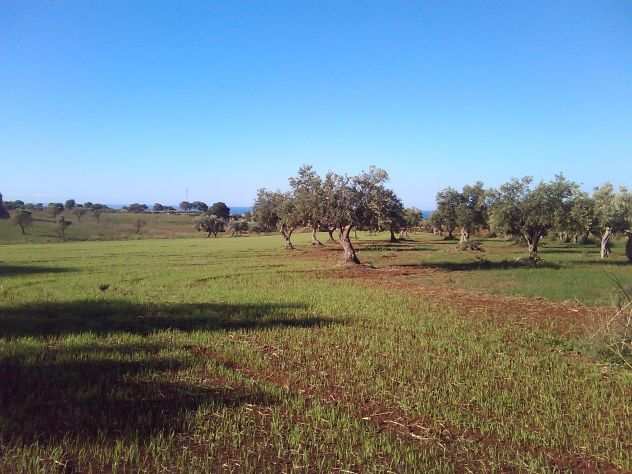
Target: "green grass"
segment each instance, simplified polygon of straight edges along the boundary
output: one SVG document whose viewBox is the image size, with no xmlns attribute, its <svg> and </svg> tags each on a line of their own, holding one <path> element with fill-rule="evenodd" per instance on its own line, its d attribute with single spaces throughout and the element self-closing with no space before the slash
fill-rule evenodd
<svg viewBox="0 0 632 474">
<path fill-rule="evenodd" d="M 516 295 L 530 297 L 541 297 L 555 301 L 578 301 L 584 304 L 611 305 L 621 296 L 613 281 L 617 280 L 624 286 L 632 288 L 632 264 L 624 257 L 623 240 L 616 241 L 613 255 L 607 260 L 600 260 L 597 244 L 581 245 L 565 244 L 549 240 L 545 241 L 540 250 L 540 256 L 544 261 L 536 268 L 529 268 L 515 260 L 526 257 L 526 248 L 497 239 L 481 239 L 484 252 L 458 251 L 454 241 L 447 241 L 429 234 L 418 234 L 412 241 L 393 244 L 382 242 L 367 242 L 362 244 L 364 261 L 376 267 L 397 266 L 414 269 L 435 269 L 441 272 L 413 277 L 418 283 L 475 290 L 493 294 Z M 385 239 L 385 234 L 374 237 Z"/>
<path fill-rule="evenodd" d="M 299 252 L 283 252 L 278 236 L 236 238 L 0 245 L 0 472 L 455 472 L 473 471 L 574 472 L 584 467 L 632 469 L 632 376 L 629 370 L 591 352 L 576 353 L 589 339 L 577 340 L 515 322 L 463 315 L 405 292 L 338 278 L 328 259 L 309 258 L 308 236 L 298 234 Z M 593 249 L 567 253 L 548 244 L 542 257 L 560 268 L 461 267 L 475 257 L 451 251 L 451 246 L 422 235 L 406 252 L 376 240 L 363 240 L 361 258 L 378 267 L 386 265 L 442 265 L 437 275 L 412 278 L 437 278 L 441 285 L 452 279 L 456 287 L 485 288 L 486 278 L 492 291 L 572 298 L 589 287 L 550 290 L 553 281 L 571 282 L 579 268 L 595 281 L 604 269 L 626 276 L 627 266 L 580 263 L 595 258 Z M 492 262 L 509 259 L 522 250 L 490 240 L 485 256 Z M 599 303 L 601 296 L 597 290 L 588 300 Z"/>
<path fill-rule="evenodd" d="M 73 223 L 66 229 L 65 236 L 66 241 L 105 240 L 132 240 L 152 238 L 173 238 L 199 236 L 193 227 L 193 216 L 174 214 L 138 214 L 116 213 L 102 213 L 98 222 L 90 212 L 82 217 L 80 222 L 72 213 L 65 213 L 65 218 Z M 20 228 L 14 225 L 8 220 L 0 220 L 0 244 L 7 243 L 38 243 L 57 242 L 61 240 L 56 227 L 55 220 L 49 213 L 36 211 L 33 215 L 33 224 L 26 228 L 26 235 L 22 235 Z M 146 223 L 137 234 L 136 222 L 139 218 Z"/>
</svg>

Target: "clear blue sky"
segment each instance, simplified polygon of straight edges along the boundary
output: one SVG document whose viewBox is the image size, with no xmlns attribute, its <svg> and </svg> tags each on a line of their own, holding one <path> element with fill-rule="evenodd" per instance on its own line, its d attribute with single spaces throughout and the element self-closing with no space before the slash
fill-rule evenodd
<svg viewBox="0 0 632 474">
<path fill-rule="evenodd" d="M 3 0 L 0 11 L 0 189 L 6 198 L 45 202 L 70 198 L 111 203 L 146 202 L 178 203 L 188 187 L 190 200 L 223 200 L 233 205 L 250 205 L 258 187 L 286 188 L 287 179 L 302 163 L 313 163 L 318 170 L 354 173 L 372 164 L 388 169 L 392 186 L 409 205 L 431 208 L 436 191 L 448 185 L 460 186 L 478 179 L 494 186 L 515 175 L 548 178 L 560 171 L 589 188 L 604 181 L 632 185 L 632 1 L 618 1 L 350 2 L 127 1 Z"/>
</svg>

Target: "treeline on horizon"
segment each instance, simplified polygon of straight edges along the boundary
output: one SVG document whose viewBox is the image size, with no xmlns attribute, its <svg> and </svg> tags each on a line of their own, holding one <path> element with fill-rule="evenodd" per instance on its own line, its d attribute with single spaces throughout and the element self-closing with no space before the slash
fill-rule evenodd
<svg viewBox="0 0 632 474">
<path fill-rule="evenodd" d="M 183 212 L 194 212 L 200 215 L 194 219 L 194 228 L 212 235 L 228 230 L 234 235 L 246 232 L 280 232 L 286 247 L 292 249 L 292 236 L 296 229 L 306 227 L 312 229 L 312 245 L 322 245 L 317 236 L 318 231 L 327 231 L 331 240 L 335 240 L 333 234 L 337 230 L 345 263 L 360 263 L 351 240 L 351 230 L 389 231 L 392 242 L 406 237 L 408 231 L 422 227 L 451 240 L 460 231 L 459 248 L 466 250 L 478 250 L 481 242 L 471 240 L 472 235 L 500 236 L 527 244 L 529 259 L 537 261 L 540 241 L 551 232 L 564 242 L 590 243 L 595 236 L 599 241 L 601 258 L 607 258 L 611 253 L 613 240 L 618 234 L 627 236 L 625 251 L 627 258 L 632 262 L 632 193 L 625 187 L 615 188 L 610 182 L 597 187 L 590 194 L 581 190 L 579 185 L 560 174 L 553 179 L 535 184 L 531 178 L 512 179 L 497 188 L 486 188 L 480 180 L 459 190 L 448 186 L 436 194 L 436 209 L 427 220 L 416 207 L 405 208 L 395 191 L 386 187 L 389 177 L 387 170 L 374 167 L 353 176 L 341 175 L 331 171 L 321 178 L 311 165 L 303 165 L 289 181 L 290 188 L 287 192 L 259 189 L 251 212 L 234 216 L 223 201 L 209 205 L 200 201 L 183 201 L 179 207 Z M 30 210 L 49 210 L 55 217 L 65 211 L 73 212 L 79 220 L 84 213 L 114 212 L 103 205 L 90 203 L 78 204 L 73 201 L 32 206 L 17 200 L 3 204 L 0 194 L 0 218 L 9 218 L 9 209 L 14 211 L 14 219 L 30 214 Z M 150 211 L 146 204 L 133 203 L 123 209 L 127 212 L 140 213 Z M 173 207 L 155 203 L 151 212 L 176 212 Z"/>
</svg>

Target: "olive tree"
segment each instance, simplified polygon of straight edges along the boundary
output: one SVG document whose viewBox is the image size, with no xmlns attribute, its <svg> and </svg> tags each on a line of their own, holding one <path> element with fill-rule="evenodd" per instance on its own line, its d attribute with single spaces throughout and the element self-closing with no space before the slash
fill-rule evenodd
<svg viewBox="0 0 632 474">
<path fill-rule="evenodd" d="M 74 207 L 72 210 L 72 212 L 75 216 L 76 217 L 78 222 L 81 222 L 81 218 L 88 212 L 88 210 L 82 207 Z"/>
<path fill-rule="evenodd" d="M 433 213 L 432 218 L 433 223 L 448 233 L 447 238 L 452 239 L 454 238 L 453 233 L 457 226 L 457 208 L 461 202 L 461 195 L 456 189 L 449 187 L 438 192 L 436 196 L 436 211 Z"/>
<path fill-rule="evenodd" d="M 194 209 L 198 210 L 201 212 L 207 212 L 208 210 L 209 209 L 207 204 L 201 201 L 195 201 L 191 203 L 191 208 Z"/>
<path fill-rule="evenodd" d="M 378 230 L 389 230 L 390 234 L 390 241 L 395 242 L 398 240 L 395 233 L 400 231 L 406 227 L 406 219 L 402 202 L 394 192 L 379 185 L 373 196 L 374 200 L 371 204 L 371 209 L 376 216 L 377 226 Z"/>
<path fill-rule="evenodd" d="M 32 225 L 33 219 L 31 212 L 27 211 L 23 209 L 19 209 L 14 212 L 11 218 L 10 222 L 20 228 L 22 235 L 26 235 L 25 228 Z"/>
<path fill-rule="evenodd" d="M 582 192 L 578 192 L 568 212 L 562 213 L 556 229 L 561 241 L 572 241 L 575 243 L 587 243 L 589 239 L 590 234 L 596 230 L 597 223 L 595 212 L 595 201 L 586 193 Z"/>
<path fill-rule="evenodd" d="M 492 202 L 491 219 L 494 228 L 514 237 L 522 237 L 528 245 L 529 258 L 536 259 L 538 255 L 538 248 L 540 241 L 547 233 L 551 229 L 557 226 L 565 213 L 572 207 L 573 201 L 578 192 L 578 185 L 567 180 L 559 174 L 553 181 L 540 183 L 533 188 L 531 177 L 525 177 L 519 180 L 515 179 L 502 185 L 494 194 Z"/>
<path fill-rule="evenodd" d="M 48 206 L 48 212 L 55 218 L 61 214 L 64 210 L 64 205 L 61 203 L 49 203 Z"/>
<path fill-rule="evenodd" d="M 611 183 L 607 183 L 594 189 L 593 196 L 595 209 L 596 227 L 599 231 L 601 241 L 600 244 L 600 252 L 601 258 L 607 258 L 611 253 L 612 240 L 617 233 L 621 233 L 630 229 L 632 222 L 632 216 L 631 193 L 625 188 L 621 188 L 616 192 Z"/>
<path fill-rule="evenodd" d="M 479 181 L 472 186 L 468 185 L 464 186 L 461 193 L 454 197 L 456 202 L 455 215 L 455 224 L 461 228 L 460 245 L 466 244 L 469 240 L 471 233 L 479 230 L 487 226 L 487 205 L 486 198 L 487 194 L 484 188 L 483 183 Z M 451 196 L 454 193 L 450 192 Z"/>
<path fill-rule="evenodd" d="M 324 218 L 324 199 L 321 178 L 310 165 L 305 165 L 298 169 L 297 176 L 289 178 L 289 183 L 292 190 L 293 203 L 295 207 L 294 212 L 294 217 L 304 225 L 309 226 L 312 231 L 312 245 L 317 246 L 322 245 L 317 236 L 318 231 Z"/>
<path fill-rule="evenodd" d="M 323 196 L 325 205 L 324 220 L 331 226 L 340 229 L 340 243 L 343 249 L 343 263 L 348 264 L 356 264 L 360 263 L 350 237 L 352 229 L 359 226 L 376 226 L 380 219 L 379 208 L 376 204 L 380 202 L 380 196 L 386 196 L 383 185 L 389 179 L 388 174 L 385 170 L 371 166 L 369 170 L 353 177 L 342 176 L 332 172 L 328 173 L 323 182 Z"/>
<path fill-rule="evenodd" d="M 65 240 L 65 234 L 66 228 L 70 226 L 73 223 L 70 221 L 65 219 L 65 216 L 62 215 L 57 219 L 56 224 L 57 232 L 59 236 L 62 240 Z"/>
<path fill-rule="evenodd" d="M 212 235 L 216 238 L 218 233 L 224 231 L 224 221 L 218 217 L 214 215 L 204 215 L 195 219 L 194 226 L 197 231 L 204 231 L 208 233 L 207 237 L 210 237 Z"/>
<path fill-rule="evenodd" d="M 217 202 L 212 204 L 208 210 L 208 214 L 217 216 L 217 217 L 226 221 L 230 218 L 230 208 L 223 202 Z"/>
<path fill-rule="evenodd" d="M 278 210 L 278 206 L 282 196 L 280 192 L 275 192 L 269 191 L 264 188 L 262 188 L 257 191 L 257 195 L 253 207 L 253 218 L 261 230 L 265 232 L 272 232 L 277 229 L 279 221 Z"/>
<path fill-rule="evenodd" d="M 281 194 L 277 207 L 277 213 L 279 220 L 279 229 L 284 240 L 286 249 L 295 249 L 291 241 L 291 237 L 296 228 L 304 223 L 302 214 L 297 205 L 297 202 L 293 194 L 288 192 Z"/>
</svg>

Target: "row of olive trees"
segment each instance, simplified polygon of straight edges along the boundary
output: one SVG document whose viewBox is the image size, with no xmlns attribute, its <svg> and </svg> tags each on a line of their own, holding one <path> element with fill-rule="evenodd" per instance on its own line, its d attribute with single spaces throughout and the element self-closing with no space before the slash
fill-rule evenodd
<svg viewBox="0 0 632 474">
<path fill-rule="evenodd" d="M 552 180 L 535 185 L 530 177 L 512 180 L 495 189 L 485 189 L 480 181 L 459 191 L 448 187 L 437 194 L 437 209 L 430 219 L 435 229 L 446 232 L 450 239 L 458 228 L 461 233 L 461 244 L 466 244 L 471 233 L 484 229 L 516 239 L 522 240 L 527 244 L 530 258 L 536 258 L 540 241 L 549 233 L 555 233 L 564 241 L 587 242 L 592 234 L 600 239 L 601 258 L 610 256 L 613 237 L 617 234 L 627 234 L 626 255 L 632 262 L 632 193 L 625 188 L 616 189 L 608 183 L 594 189 L 592 195 L 582 191 L 578 184 L 559 175 Z"/>
<path fill-rule="evenodd" d="M 421 213 L 416 209 L 405 210 L 401 201 L 393 191 L 384 186 L 389 178 L 385 170 L 373 167 L 355 176 L 340 175 L 330 171 L 323 177 L 319 176 L 311 166 L 305 165 L 300 168 L 296 176 L 289 178 L 290 192 L 270 191 L 264 188 L 259 190 L 253 208 L 253 217 L 259 227 L 264 231 L 279 230 L 287 248 L 293 249 L 292 234 L 298 227 L 309 227 L 312 231 L 312 244 L 316 246 L 323 245 L 318 239 L 317 232 L 322 229 L 327 230 L 332 241 L 334 231 L 338 230 L 340 243 L 343 250 L 343 260 L 347 263 L 360 263 L 351 240 L 351 231 L 356 228 L 371 230 L 390 230 L 392 240 L 396 240 L 395 232 L 400 232 L 408 227 L 419 225 Z"/>
</svg>

